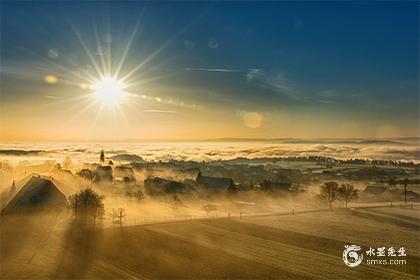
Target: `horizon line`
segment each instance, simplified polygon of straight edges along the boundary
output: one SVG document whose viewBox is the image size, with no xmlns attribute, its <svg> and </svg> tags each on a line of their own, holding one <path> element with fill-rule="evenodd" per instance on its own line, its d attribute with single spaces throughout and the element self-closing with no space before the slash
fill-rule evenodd
<svg viewBox="0 0 420 280">
<path fill-rule="evenodd" d="M 131 142 L 224 142 L 222 141 L 231 142 L 251 142 L 288 141 L 343 141 L 347 140 L 358 141 L 379 141 L 402 140 L 420 140 L 420 136 L 405 136 L 401 137 L 229 137 L 207 138 L 196 138 L 198 139 L 191 138 L 187 139 L 177 138 L 154 138 L 132 139 L 121 139 L 117 140 L 113 139 L 91 139 L 87 140 L 79 139 L 62 139 L 40 140 L 18 139 L 14 140 L 8 139 L 0 139 L 0 143 L 24 143 L 33 142 L 37 143 L 41 142 L 45 143 L 52 142 L 89 142 L 93 143 L 98 142 L 118 143 Z"/>
</svg>

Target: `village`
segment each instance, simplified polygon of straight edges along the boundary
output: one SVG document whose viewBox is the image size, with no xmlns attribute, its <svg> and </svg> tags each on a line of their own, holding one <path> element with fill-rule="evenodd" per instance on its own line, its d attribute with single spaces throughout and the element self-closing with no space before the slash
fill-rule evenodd
<svg viewBox="0 0 420 280">
<path fill-rule="evenodd" d="M 325 278 L 323 273 L 295 270 L 294 260 L 314 262 L 314 257 L 291 257 L 287 253 L 289 246 L 298 246 L 296 250 L 311 249 L 317 260 L 333 258 L 334 276 L 345 275 L 346 269 L 341 263 L 342 246 L 348 242 L 377 245 L 397 243 L 416 251 L 418 247 L 418 231 L 419 187 L 416 167 L 386 162 L 386 165 L 346 164 L 323 159 L 242 159 L 208 162 L 174 161 L 148 162 L 137 156 L 108 156 L 102 150 L 96 163 L 74 163 L 66 156 L 62 162 L 48 162 L 12 166 L 2 161 L 0 175 L 3 182 L 7 182 L 1 193 L 2 208 L 0 219 L 2 227 L 1 250 L 3 256 L 1 276 L 7 279 L 19 279 L 28 272 L 44 279 L 55 279 L 59 276 L 70 279 L 101 278 L 165 278 L 175 275 L 181 279 L 203 276 L 215 278 L 221 275 L 243 278 L 247 275 L 263 275 L 264 279 L 273 278 L 272 272 L 281 273 L 287 268 L 287 272 L 300 277 L 316 274 L 316 278 Z M 417 256 L 409 254 L 406 266 L 384 271 L 397 277 L 409 277 L 418 273 Z M 372 271 L 362 265 L 361 270 L 352 271 L 352 277 L 370 277 Z M 197 259 L 194 264 L 183 262 L 183 256 Z M 157 263 L 166 269 L 153 269 Z M 256 248 L 264 253 L 257 253 L 249 248 Z M 209 272 L 202 269 L 210 265 Z M 218 265 L 220 258 L 225 265 Z M 242 270 L 234 270 L 239 265 Z"/>
<path fill-rule="evenodd" d="M 269 212 L 274 210 L 264 207 L 264 199 L 279 199 L 279 204 L 288 205 L 286 211 L 299 211 L 307 208 L 346 207 L 351 204 L 376 203 L 397 204 L 401 202 L 407 204 L 420 202 L 420 194 L 418 171 L 419 166 L 411 163 L 397 163 L 386 161 L 367 162 L 358 160 L 342 161 L 322 157 L 308 158 L 242 159 L 208 162 L 177 161 L 171 160 L 167 162 L 147 162 L 139 156 L 118 155 L 107 158 L 103 150 L 99 156 L 98 163 L 73 164 L 69 158 L 65 158 L 62 163 L 47 162 L 39 165 L 12 168 L 5 163 L 1 165 L 1 176 L 10 180 L 10 187 L 4 188 L 1 196 L 2 214 L 35 212 L 39 210 L 77 208 L 77 198 L 74 202 L 74 195 L 87 189 L 102 197 L 98 203 L 102 204 L 103 198 L 125 198 L 115 210 L 103 205 L 102 213 L 93 215 L 103 220 L 109 211 L 126 212 L 125 201 L 135 201 L 141 204 L 145 201 L 163 201 L 171 211 L 175 217 L 193 217 L 185 211 L 177 211 L 181 207 L 188 208 L 187 203 L 192 201 L 195 207 L 207 214 L 211 211 L 220 210 L 219 215 L 243 215 Z M 221 200 L 240 206 L 233 209 L 219 205 L 214 201 Z M 115 220 L 116 213 L 111 221 L 122 224 L 122 220 Z M 346 187 L 349 193 L 343 197 L 340 192 L 346 193 Z"/>
</svg>

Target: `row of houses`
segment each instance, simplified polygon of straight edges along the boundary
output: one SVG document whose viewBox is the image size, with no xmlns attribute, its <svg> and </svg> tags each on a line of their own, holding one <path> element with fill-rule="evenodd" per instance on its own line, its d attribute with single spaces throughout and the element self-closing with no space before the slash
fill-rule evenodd
<svg viewBox="0 0 420 280">
<path fill-rule="evenodd" d="M 223 177 L 207 176 L 202 174 L 199 168 L 189 168 L 185 169 L 169 168 L 162 168 L 158 166 L 152 166 L 144 164 L 137 164 L 133 167 L 127 166 L 96 165 L 94 170 L 88 169 L 83 169 L 78 172 L 77 175 L 93 182 L 109 182 L 129 184 L 136 183 L 135 171 L 147 178 L 144 182 L 145 191 L 150 194 L 155 195 L 161 193 L 190 193 L 198 190 L 198 189 L 216 192 L 243 190 L 248 190 L 256 187 L 253 183 L 237 185 L 236 186 L 232 178 Z M 269 180 L 265 180 L 258 184 L 261 190 L 266 191 L 274 190 L 281 191 L 291 191 L 291 183 L 277 182 Z"/>
</svg>

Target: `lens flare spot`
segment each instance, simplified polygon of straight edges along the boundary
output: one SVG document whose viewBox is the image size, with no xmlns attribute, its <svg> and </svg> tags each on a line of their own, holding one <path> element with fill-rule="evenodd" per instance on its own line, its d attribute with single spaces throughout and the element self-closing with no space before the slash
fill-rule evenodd
<svg viewBox="0 0 420 280">
<path fill-rule="evenodd" d="M 243 115 L 243 121 L 246 126 L 250 128 L 257 128 L 261 126 L 263 121 L 263 118 L 260 113 L 256 112 L 248 112 Z"/>
<path fill-rule="evenodd" d="M 59 80 L 57 76 L 53 75 L 47 75 L 44 77 L 44 81 L 49 84 L 54 84 L 58 83 Z"/>
</svg>

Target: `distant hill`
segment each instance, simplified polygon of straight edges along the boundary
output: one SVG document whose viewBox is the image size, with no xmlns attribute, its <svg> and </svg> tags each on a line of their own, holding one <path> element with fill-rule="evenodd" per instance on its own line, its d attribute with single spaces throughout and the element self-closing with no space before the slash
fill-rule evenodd
<svg viewBox="0 0 420 280">
<path fill-rule="evenodd" d="M 212 142 L 273 142 L 289 144 L 384 144 L 403 145 L 407 144 L 402 141 L 409 141 L 420 140 L 420 138 L 409 137 L 407 138 L 385 139 L 367 139 L 359 138 L 339 139 L 317 138 L 310 139 L 290 138 L 222 138 L 212 139 L 206 140 Z"/>
</svg>

